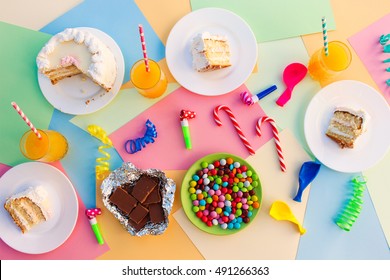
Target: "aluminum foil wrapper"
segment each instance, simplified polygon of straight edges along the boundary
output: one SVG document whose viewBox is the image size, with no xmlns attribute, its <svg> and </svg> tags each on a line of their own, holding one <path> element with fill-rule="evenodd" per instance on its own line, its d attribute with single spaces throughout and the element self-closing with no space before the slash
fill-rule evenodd
<svg viewBox="0 0 390 280">
<path fill-rule="evenodd" d="M 157 169 L 149 169 L 145 170 L 139 169 L 133 164 L 126 161 L 121 167 L 115 170 L 102 182 L 101 187 L 103 204 L 120 222 L 127 231 L 133 236 L 156 235 L 163 234 L 169 223 L 168 217 L 172 209 L 176 187 L 175 182 L 171 179 L 166 177 L 165 173 Z M 118 211 L 115 205 L 111 204 L 109 198 L 115 189 L 126 183 L 134 184 L 143 174 L 158 178 L 160 183 L 159 186 L 161 193 L 162 205 L 165 216 L 165 221 L 161 223 L 156 224 L 149 221 L 140 231 L 136 231 L 128 221 L 128 218 Z"/>
</svg>

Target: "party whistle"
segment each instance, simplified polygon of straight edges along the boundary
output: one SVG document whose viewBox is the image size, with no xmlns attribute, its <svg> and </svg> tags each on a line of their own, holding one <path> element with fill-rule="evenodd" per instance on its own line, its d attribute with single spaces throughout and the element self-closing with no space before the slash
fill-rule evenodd
<svg viewBox="0 0 390 280">
<path fill-rule="evenodd" d="M 102 213 L 100 208 L 93 208 L 91 209 L 87 209 L 85 212 L 86 215 L 89 220 L 92 229 L 99 244 L 102 245 L 104 244 L 104 240 L 101 234 L 96 218 L 97 215 L 101 215 L 101 213 Z"/>
<path fill-rule="evenodd" d="M 240 96 L 243 103 L 247 105 L 252 105 L 260 100 L 277 89 L 277 87 L 276 85 L 272 85 L 272 86 L 264 90 L 257 94 L 251 95 L 246 91 L 241 93 Z"/>
<path fill-rule="evenodd" d="M 196 113 L 192 111 L 188 110 L 181 110 L 180 114 L 180 118 L 183 135 L 185 143 L 187 149 L 192 149 L 192 145 L 191 141 L 189 125 L 188 120 L 196 117 Z"/>
</svg>

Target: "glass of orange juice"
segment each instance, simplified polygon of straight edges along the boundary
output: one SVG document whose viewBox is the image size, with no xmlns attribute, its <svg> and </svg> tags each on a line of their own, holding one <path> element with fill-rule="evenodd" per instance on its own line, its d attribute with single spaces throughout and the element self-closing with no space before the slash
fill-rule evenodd
<svg viewBox="0 0 390 280">
<path fill-rule="evenodd" d="M 341 72 L 347 69 L 351 63 L 352 57 L 349 47 L 345 44 L 339 41 L 332 41 L 328 43 L 328 55 L 325 55 L 325 50 L 322 48 L 318 50 L 311 56 L 308 67 L 308 72 L 313 79 L 318 81 L 321 83 L 326 82 L 337 76 Z"/>
<path fill-rule="evenodd" d="M 166 77 L 159 65 L 156 61 L 148 59 L 150 71 L 148 73 L 146 70 L 145 62 L 143 59 L 134 63 L 131 69 L 130 74 L 130 78 L 132 83 L 139 93 L 144 96 L 150 98 L 155 98 L 159 97 L 166 91 L 168 82 Z"/>
<path fill-rule="evenodd" d="M 66 139 L 63 135 L 56 131 L 50 130 L 44 130 L 38 129 L 38 130 L 42 137 L 41 139 L 31 130 L 27 131 L 22 137 L 20 141 L 20 149 L 23 155 L 30 160 L 34 160 L 44 162 L 53 162 L 62 159 L 66 154 L 68 150 L 68 143 Z"/>
</svg>

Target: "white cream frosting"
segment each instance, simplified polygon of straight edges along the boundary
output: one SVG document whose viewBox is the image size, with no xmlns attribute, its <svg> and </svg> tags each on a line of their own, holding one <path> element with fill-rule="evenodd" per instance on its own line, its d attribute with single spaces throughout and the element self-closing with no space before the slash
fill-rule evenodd
<svg viewBox="0 0 390 280">
<path fill-rule="evenodd" d="M 76 28 L 68 28 L 63 31 L 53 36 L 45 45 L 38 54 L 36 60 L 39 72 L 44 73 L 47 71 L 61 67 L 61 61 L 67 57 L 71 57 L 78 62 L 76 66 L 79 70 L 101 86 L 108 88 L 112 88 L 116 79 L 117 71 L 115 57 L 109 48 L 97 37 L 88 31 Z"/>
<path fill-rule="evenodd" d="M 36 204 L 41 209 L 44 216 L 45 216 L 46 220 L 51 217 L 52 213 L 48 199 L 48 193 L 45 189 L 45 188 L 39 185 L 34 187 L 30 187 L 24 191 L 16 194 L 10 197 L 7 201 L 14 200 L 12 199 L 24 198 L 24 197 L 28 198 Z"/>
</svg>

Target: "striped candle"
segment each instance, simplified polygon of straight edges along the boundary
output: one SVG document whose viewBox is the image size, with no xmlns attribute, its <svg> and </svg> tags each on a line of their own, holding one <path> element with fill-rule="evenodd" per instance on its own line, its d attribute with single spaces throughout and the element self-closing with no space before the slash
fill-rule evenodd
<svg viewBox="0 0 390 280">
<path fill-rule="evenodd" d="M 322 19 L 322 29 L 323 35 L 324 47 L 325 55 L 328 56 L 328 46 L 327 29 L 326 19 L 324 16 Z"/>
<path fill-rule="evenodd" d="M 25 122 L 31 129 L 36 135 L 40 140 L 42 137 L 41 135 L 35 127 L 31 122 L 20 108 L 15 102 L 11 102 L 11 104 L 18 113 L 22 118 Z"/>
<path fill-rule="evenodd" d="M 149 72 L 150 72 L 150 68 L 149 65 L 147 52 L 146 47 L 145 37 L 143 27 L 140 23 L 139 25 L 139 30 L 140 36 L 142 47 L 143 54 L 145 65 L 146 71 Z"/>
</svg>

